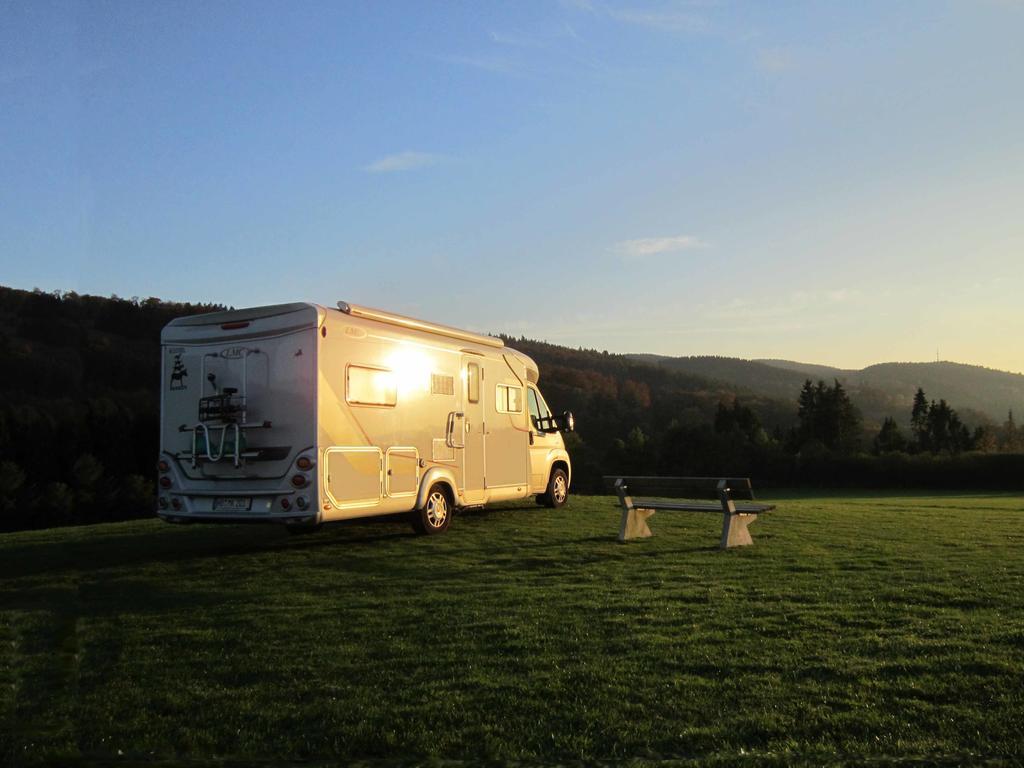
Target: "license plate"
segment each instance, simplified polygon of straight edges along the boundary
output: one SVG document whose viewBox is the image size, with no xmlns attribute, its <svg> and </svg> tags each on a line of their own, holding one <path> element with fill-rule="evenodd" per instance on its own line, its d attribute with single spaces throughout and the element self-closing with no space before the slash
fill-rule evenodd
<svg viewBox="0 0 1024 768">
<path fill-rule="evenodd" d="M 252 499 L 247 497 L 218 497 L 214 499 L 213 506 L 213 511 L 236 512 L 250 511 Z"/>
</svg>

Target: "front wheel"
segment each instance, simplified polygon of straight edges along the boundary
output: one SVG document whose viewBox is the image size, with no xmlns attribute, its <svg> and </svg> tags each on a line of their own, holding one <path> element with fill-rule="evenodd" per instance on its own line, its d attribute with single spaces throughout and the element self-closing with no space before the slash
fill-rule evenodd
<svg viewBox="0 0 1024 768">
<path fill-rule="evenodd" d="M 446 486 L 441 483 L 436 483 L 430 487 L 423 507 L 412 512 L 412 524 L 417 533 L 424 535 L 432 535 L 442 533 L 449 527 L 453 511 L 453 506 Z"/>
<path fill-rule="evenodd" d="M 547 488 L 546 493 L 540 497 L 541 502 L 546 506 L 553 508 L 558 508 L 564 506 L 568 497 L 568 477 L 565 471 L 559 468 L 557 468 L 552 471 Z"/>
</svg>

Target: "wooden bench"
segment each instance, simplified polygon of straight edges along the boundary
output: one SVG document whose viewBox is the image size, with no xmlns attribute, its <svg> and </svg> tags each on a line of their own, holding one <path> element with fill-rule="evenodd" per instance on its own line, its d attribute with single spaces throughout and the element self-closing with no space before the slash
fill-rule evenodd
<svg viewBox="0 0 1024 768">
<path fill-rule="evenodd" d="M 652 536 L 647 520 L 657 510 L 719 513 L 723 515 L 723 525 L 720 545 L 721 549 L 753 544 L 748 528 L 757 518 L 758 514 L 774 509 L 775 505 L 756 502 L 749 478 L 673 477 L 606 476 L 604 482 L 616 492 L 623 510 L 618 538 L 619 542 Z M 746 500 L 736 502 L 733 497 L 735 492 Z M 633 497 L 633 492 L 643 494 L 645 498 Z M 680 501 L 669 501 L 669 497 L 684 499 Z"/>
</svg>

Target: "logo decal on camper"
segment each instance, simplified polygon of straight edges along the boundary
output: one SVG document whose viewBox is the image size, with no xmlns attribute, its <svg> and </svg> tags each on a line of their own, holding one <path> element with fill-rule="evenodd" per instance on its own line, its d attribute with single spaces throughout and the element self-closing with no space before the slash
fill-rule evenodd
<svg viewBox="0 0 1024 768">
<path fill-rule="evenodd" d="M 173 365 L 170 378 L 170 390 L 180 390 L 187 389 L 187 385 L 185 379 L 188 375 L 187 369 L 184 365 L 182 359 L 182 355 L 179 353 L 174 355 Z"/>
</svg>

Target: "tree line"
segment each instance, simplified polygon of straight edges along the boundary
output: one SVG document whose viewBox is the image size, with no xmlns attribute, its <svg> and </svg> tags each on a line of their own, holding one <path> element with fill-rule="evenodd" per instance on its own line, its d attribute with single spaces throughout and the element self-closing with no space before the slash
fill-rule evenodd
<svg viewBox="0 0 1024 768">
<path fill-rule="evenodd" d="M 159 334 L 163 326 L 176 316 L 224 309 L 218 305 L 172 303 L 155 299 L 82 296 L 72 292 L 32 292 L 0 288 L 0 531 L 109 521 L 151 516 L 154 510 L 155 462 L 158 451 L 160 372 Z"/>
<path fill-rule="evenodd" d="M 1024 440 L 1010 413 L 1006 424 L 967 426 L 945 400 L 931 401 L 920 391 L 906 419 L 887 418 L 880 429 L 868 430 L 842 384 L 806 381 L 790 400 L 751 395 L 706 378 L 598 350 L 573 349 L 531 340 L 505 338 L 509 344 L 533 357 L 540 365 L 542 391 L 555 412 L 575 411 L 578 431 L 566 437 L 574 468 L 573 484 L 577 492 L 600 492 L 603 475 L 616 473 L 680 475 L 750 475 L 759 486 L 959 487 L 964 488 L 1019 487 L 1024 483 Z M 0 287 L 0 529 L 7 530 L 152 517 L 159 431 L 160 331 L 174 317 L 224 309 L 220 305 L 171 303 L 152 298 L 105 298 L 66 293 L 29 292 Z"/>
<path fill-rule="evenodd" d="M 574 485 L 579 492 L 600 492 L 604 487 L 602 476 L 611 474 L 726 475 L 751 476 L 762 487 L 830 487 L 1024 489 L 1024 446 L 1011 415 L 1001 428 L 986 423 L 969 430 L 948 402 L 928 402 L 922 427 L 901 443 L 894 435 L 903 433 L 895 416 L 886 418 L 880 428 L 867 426 L 842 383 L 806 380 L 791 401 L 753 396 L 691 375 L 592 350 L 575 350 L 520 338 L 506 341 L 530 355 L 540 364 L 542 389 L 555 410 L 572 409 L 577 415 L 578 433 L 567 436 L 574 467 Z"/>
</svg>

